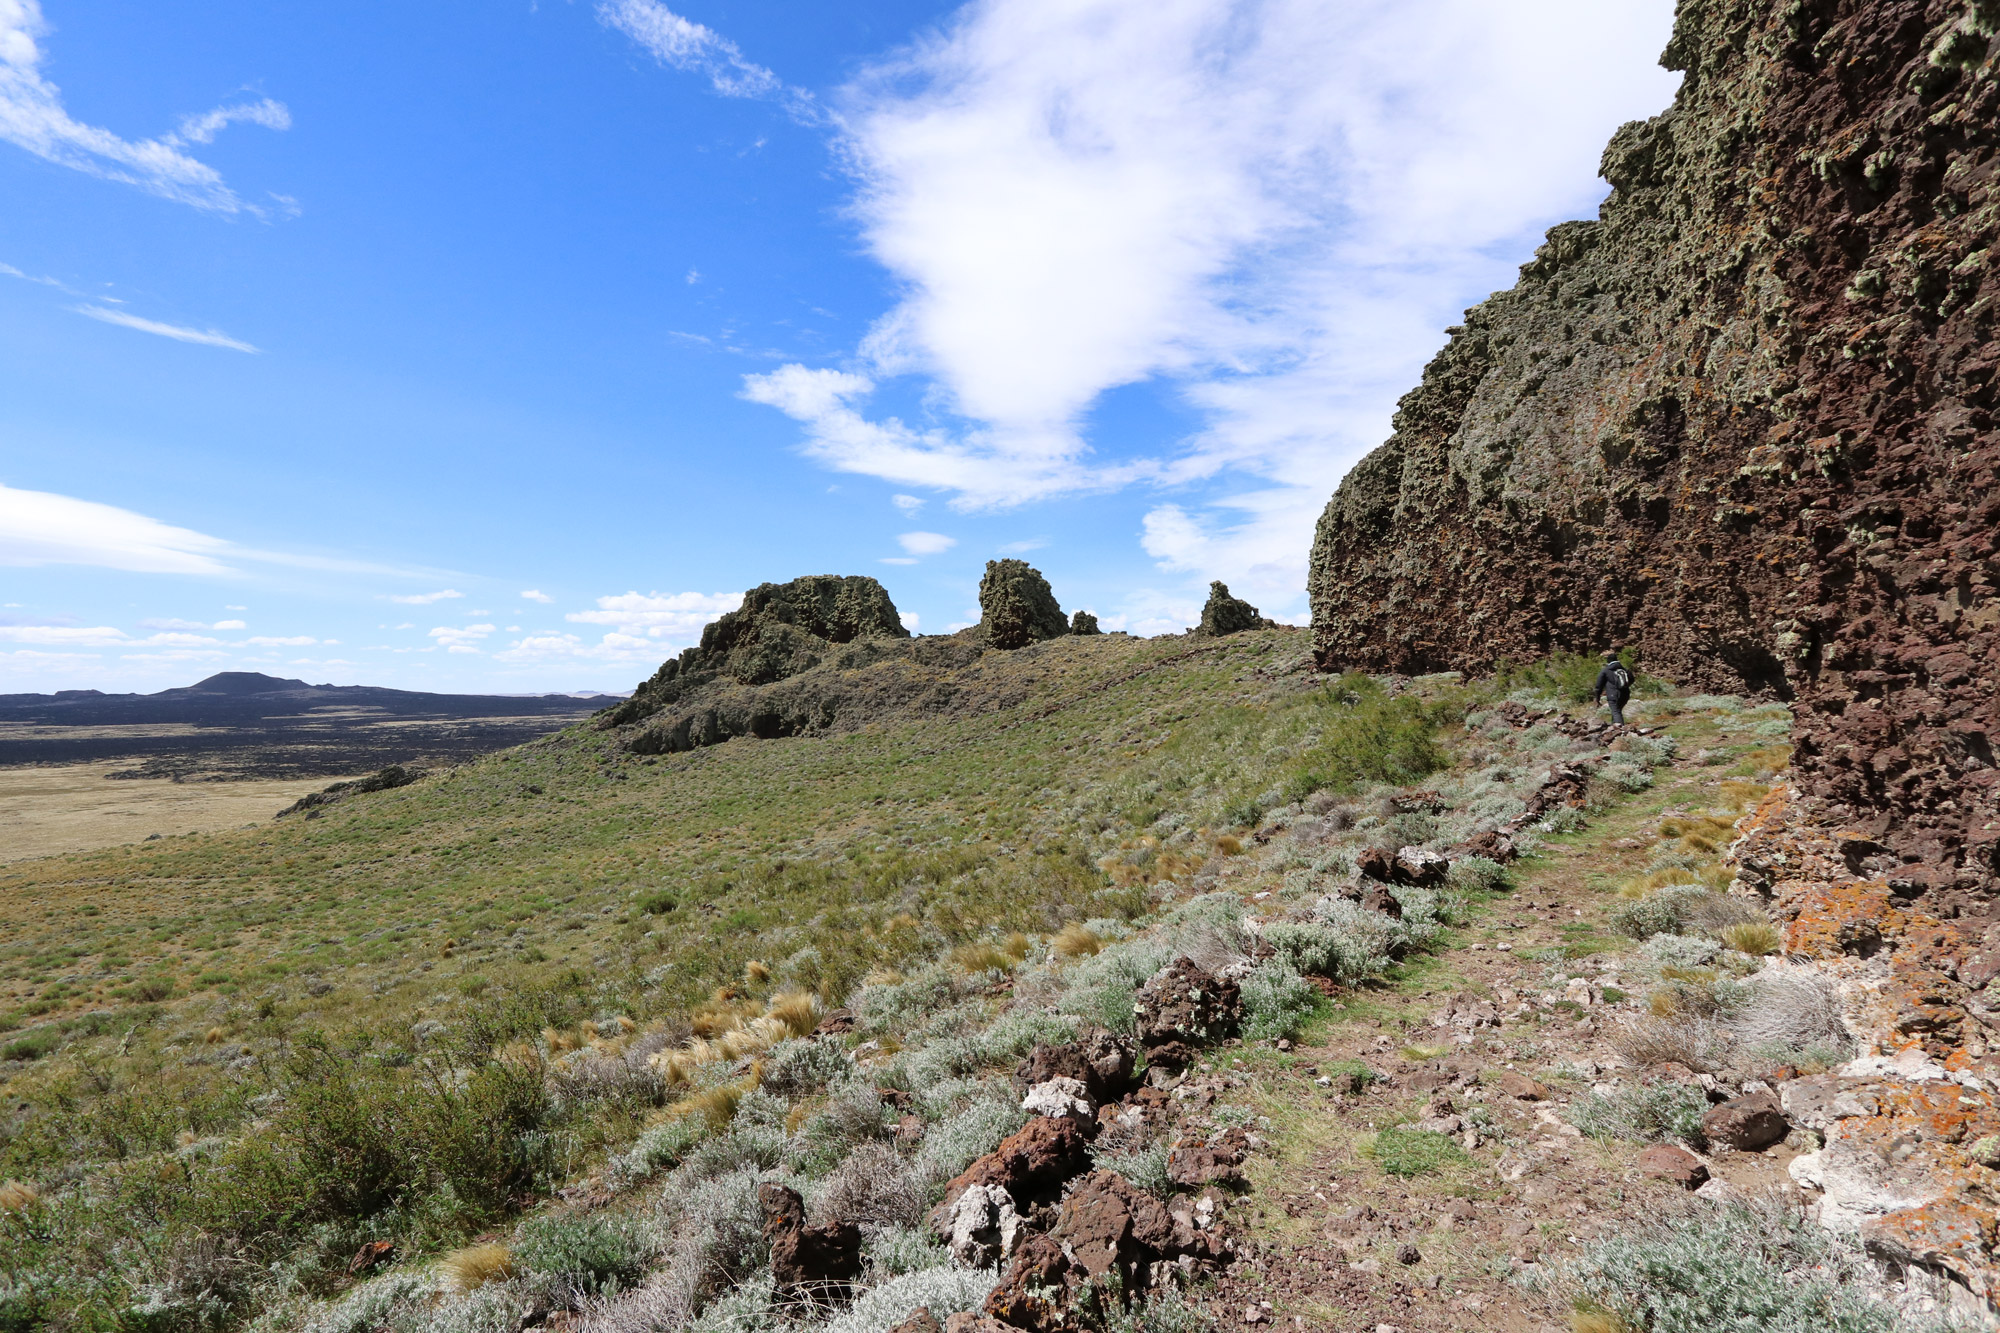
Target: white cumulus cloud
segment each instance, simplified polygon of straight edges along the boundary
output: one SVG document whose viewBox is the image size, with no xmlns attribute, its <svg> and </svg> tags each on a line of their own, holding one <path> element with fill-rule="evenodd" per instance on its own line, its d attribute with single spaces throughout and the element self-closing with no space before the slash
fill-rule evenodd
<svg viewBox="0 0 2000 1333">
<path fill-rule="evenodd" d="M 446 589 L 429 593 L 398 595 L 386 595 L 385 599 L 393 603 L 407 605 L 430 605 L 442 600 L 461 599 L 466 595 L 455 589 Z"/>
<path fill-rule="evenodd" d="M 839 130 L 867 246 L 905 292 L 840 370 L 792 365 L 746 379 L 745 394 L 803 422 L 806 452 L 831 467 L 946 493 L 958 508 L 992 508 L 1141 482 L 1175 489 L 1140 535 L 1146 550 L 1176 575 L 1235 578 L 1285 597 L 1300 593 L 1313 518 L 1346 467 L 1386 435 L 1392 409 L 1464 306 L 1508 282 L 1548 224 L 1591 213 L 1605 190 L 1594 174 L 1603 141 L 1621 121 L 1655 112 L 1670 100 L 1675 78 L 1654 65 L 1673 18 L 1668 0 L 1445 0 L 1418 6 L 1383 0 L 976 0 L 943 30 L 869 69 L 845 92 Z M 1110 389 L 1151 380 L 1199 418 L 1188 438 L 1156 448 L 1111 450 L 1087 432 L 1092 411 Z M 933 410 L 917 421 L 870 414 L 870 396 L 907 376 Z M 1165 606 L 1134 612 L 1133 625 L 1159 623 Z"/>
<path fill-rule="evenodd" d="M 690 642 L 699 637 L 702 628 L 722 614 L 741 605 L 742 593 L 703 594 L 696 592 L 642 594 L 632 591 L 622 594 L 598 597 L 595 610 L 568 613 L 564 619 L 576 623 L 612 626 L 625 635 Z"/>
<path fill-rule="evenodd" d="M 553 597 L 538 590 L 531 589 L 520 591 L 519 597 L 523 600 L 544 604 L 548 604 L 554 601 Z"/>
<path fill-rule="evenodd" d="M 220 128 L 236 120 L 276 129 L 289 128 L 290 116 L 281 104 L 267 99 L 184 118 L 177 131 L 154 139 L 128 140 L 108 130 L 76 121 L 64 107 L 60 90 L 41 74 L 46 55 L 41 42 L 50 32 L 38 0 L 0 0 L 0 138 L 54 163 L 136 186 L 162 197 L 220 213 L 263 212 L 259 207 L 245 203 L 226 185 L 217 171 L 182 151 L 187 145 L 209 143 Z"/>
<path fill-rule="evenodd" d="M 904 551 L 913 556 L 922 556 L 939 554 L 949 550 L 958 544 L 956 539 L 943 534 L 923 531 L 916 531 L 899 535 L 898 540 Z"/>
<path fill-rule="evenodd" d="M 477 644 L 496 631 L 497 626 L 490 623 L 479 623 L 463 626 L 439 626 L 428 631 L 428 636 L 450 651 L 477 651 Z"/>
</svg>

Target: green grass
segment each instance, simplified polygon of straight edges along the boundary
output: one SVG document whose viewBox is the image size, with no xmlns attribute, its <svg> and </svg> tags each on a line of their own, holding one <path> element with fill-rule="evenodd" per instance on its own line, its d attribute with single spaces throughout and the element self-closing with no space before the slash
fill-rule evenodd
<svg viewBox="0 0 2000 1333">
<path fill-rule="evenodd" d="M 1375 1134 L 1364 1150 L 1381 1170 L 1390 1175 L 1405 1178 L 1436 1174 L 1469 1161 L 1461 1147 L 1446 1135 L 1433 1131 L 1400 1126 L 1391 1126 Z"/>
</svg>

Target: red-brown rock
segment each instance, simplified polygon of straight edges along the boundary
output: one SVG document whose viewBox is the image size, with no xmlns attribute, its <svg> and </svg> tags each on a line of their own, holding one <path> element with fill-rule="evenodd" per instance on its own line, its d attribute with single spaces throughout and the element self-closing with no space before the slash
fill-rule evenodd
<svg viewBox="0 0 2000 1333">
<path fill-rule="evenodd" d="M 1519 1100 L 1538 1101 L 1546 1100 L 1552 1095 L 1549 1089 L 1531 1077 L 1516 1070 L 1500 1070 L 1494 1080 L 1500 1090 Z"/>
<path fill-rule="evenodd" d="M 1057 1333 L 1075 1327 L 1069 1306 L 1069 1288 L 1082 1276 L 1063 1251 L 1061 1244 L 1048 1235 L 1039 1235 L 1026 1242 L 984 1304 L 984 1313 L 1011 1327 L 1035 1333 Z"/>
<path fill-rule="evenodd" d="M 920 1306 L 906 1319 L 889 1330 L 889 1333 L 945 1333 L 946 1325 L 940 1323 L 927 1306 Z"/>
<path fill-rule="evenodd" d="M 813 1225 L 807 1222 L 802 1198 L 797 1191 L 772 1181 L 759 1186 L 758 1197 L 765 1219 L 764 1234 L 770 1243 L 775 1284 L 780 1296 L 812 1295 L 819 1296 L 847 1285 L 860 1275 L 862 1235 L 858 1226 L 847 1222 Z"/>
<path fill-rule="evenodd" d="M 376 1240 L 362 1244 L 347 1266 L 347 1273 L 351 1276 L 362 1276 L 392 1261 L 395 1253 L 395 1243 L 388 1240 Z"/>
<path fill-rule="evenodd" d="M 1649 1147 L 1639 1154 L 1636 1164 L 1641 1172 L 1647 1176 L 1667 1180 L 1689 1191 L 1695 1190 L 1709 1179 L 1709 1171 L 1696 1155 L 1677 1145 L 1657 1144 Z"/>
<path fill-rule="evenodd" d="M 1138 1035 L 1150 1062 L 1169 1068 L 1185 1067 L 1184 1050 L 1208 1045 L 1233 1035 L 1240 1024 L 1241 1004 L 1237 983 L 1212 975 L 1184 956 L 1175 960 L 1140 987 L 1135 1006 Z"/>
<path fill-rule="evenodd" d="M 1241 1128 L 1230 1128 L 1208 1141 L 1185 1140 L 1170 1149 L 1168 1164 L 1169 1178 L 1176 1184 L 1192 1189 L 1211 1184 L 1233 1187 L 1245 1183 L 1240 1168 L 1249 1150 L 1248 1137 Z"/>
<path fill-rule="evenodd" d="M 995 1151 L 975 1161 L 966 1171 L 947 1184 L 944 1203 L 947 1209 L 968 1186 L 975 1184 L 996 1185 L 1007 1190 L 1022 1207 L 1039 1198 L 1052 1197 L 1064 1182 L 1089 1166 L 1088 1140 L 1081 1125 L 1073 1119 L 1035 1116 L 1018 1132 L 1004 1139 Z"/>
<path fill-rule="evenodd" d="M 1103 1029 L 1093 1027 L 1073 1041 L 1056 1045 L 1038 1044 L 1016 1070 L 1014 1081 L 1018 1092 L 1058 1077 L 1076 1078 L 1086 1086 L 1094 1103 L 1115 1101 L 1130 1089 L 1136 1054 L 1132 1044 Z"/>
<path fill-rule="evenodd" d="M 1094 1278 L 1116 1271 L 1127 1288 L 1131 1286 L 1137 1264 L 1176 1252 L 1174 1223 L 1163 1205 L 1111 1171 L 1099 1170 L 1091 1172 L 1067 1196 L 1054 1234 L 1085 1273 Z"/>
<path fill-rule="evenodd" d="M 1757 1151 L 1782 1141 L 1789 1132 L 1790 1127 L 1778 1099 L 1769 1092 L 1757 1092 L 1728 1101 L 1712 1108 L 1702 1118 L 1702 1131 L 1713 1141 L 1744 1151 Z"/>
</svg>

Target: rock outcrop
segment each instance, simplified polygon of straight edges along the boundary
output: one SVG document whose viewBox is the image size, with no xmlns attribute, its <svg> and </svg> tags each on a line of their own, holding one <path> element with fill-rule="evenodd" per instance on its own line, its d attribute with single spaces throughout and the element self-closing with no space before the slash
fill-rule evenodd
<svg viewBox="0 0 2000 1333">
<path fill-rule="evenodd" d="M 1825 818 L 1873 839 L 1889 871 L 1942 903 L 1990 902 L 2000 884 L 2000 777 L 1993 758 L 2000 628 L 2000 434 L 1994 419 L 2000 362 L 2000 12 L 1991 0 L 1683 0 L 1663 63 L 1686 74 L 1672 108 L 1614 134 L 1600 168 L 1613 190 L 1595 219 L 1556 226 L 1514 287 L 1473 308 L 1397 411 L 1393 437 L 1350 472 L 1320 519 L 1309 576 L 1320 665 L 1425 672 L 1633 642 L 1649 667 L 1688 684 L 1792 700 L 1801 788 Z"/>
<path fill-rule="evenodd" d="M 745 594 L 742 605 L 705 627 L 700 643 L 664 663 L 631 697 L 603 714 L 604 725 L 624 725 L 653 716 L 705 684 L 719 680 L 745 685 L 763 685 L 792 677 L 818 664 L 833 646 L 871 639 L 902 640 L 910 637 L 884 587 L 870 576 L 805 576 L 783 584 L 764 583 Z"/>
<path fill-rule="evenodd" d="M 1219 581 L 1212 581 L 1209 596 L 1204 606 L 1198 628 L 1199 634 L 1218 636 L 1271 627 L 1272 623 L 1264 618 L 1258 608 L 1244 600 L 1231 595 L 1226 585 Z"/>
<path fill-rule="evenodd" d="M 1061 637 L 1071 632 L 1071 622 L 1065 618 L 1045 577 L 1024 561 L 1012 558 L 989 561 L 980 585 L 979 599 L 982 615 L 980 629 L 988 645 L 1008 651 L 1042 640 Z"/>
</svg>

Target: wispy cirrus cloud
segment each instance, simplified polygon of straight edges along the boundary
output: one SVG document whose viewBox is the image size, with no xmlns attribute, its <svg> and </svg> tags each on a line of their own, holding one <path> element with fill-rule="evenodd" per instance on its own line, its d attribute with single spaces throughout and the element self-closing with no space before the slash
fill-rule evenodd
<svg viewBox="0 0 2000 1333">
<path fill-rule="evenodd" d="M 93 305 L 74 306 L 77 313 L 102 322 L 184 342 L 225 348 L 258 355 L 262 349 L 214 330 L 200 330 L 148 319 L 126 312 Z"/>
<path fill-rule="evenodd" d="M 465 594 L 453 588 L 447 588 L 435 592 L 415 594 L 384 595 L 384 599 L 392 603 L 406 605 L 429 605 L 440 601 L 463 598 Z"/>
<path fill-rule="evenodd" d="M 41 74 L 46 55 L 41 42 L 50 31 L 38 0 L 0 0 L 0 137 L 53 163 L 138 187 L 156 195 L 205 210 L 228 214 L 265 214 L 265 208 L 244 201 L 224 183 L 220 173 L 182 150 L 193 144 L 207 144 L 227 123 L 248 122 L 274 129 L 288 129 L 291 117 L 282 104 L 268 99 L 185 117 L 175 132 L 151 139 L 128 140 L 108 130 L 76 121 L 64 107 L 60 89 Z"/>
<path fill-rule="evenodd" d="M 706 77 L 716 93 L 729 97 L 778 101 L 797 118 L 808 121 L 820 119 L 812 94 L 786 85 L 772 70 L 748 60 L 734 41 L 701 24 L 681 16 L 655 0 L 605 0 L 596 9 L 601 22 L 631 38 L 661 62 L 676 69 Z M 699 274 L 691 269 L 686 280 L 691 284 L 699 281 Z"/>
<path fill-rule="evenodd" d="M 74 564 L 147 573 L 218 575 L 230 572 L 221 557 L 232 548 L 227 541 L 113 506 L 56 494 L 0 486 L 0 565 L 30 566 Z"/>
</svg>

